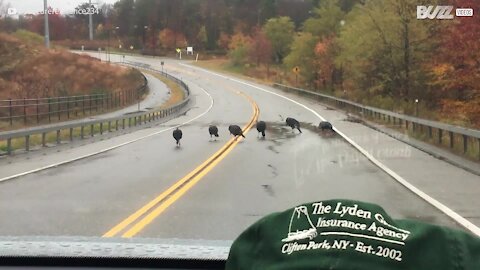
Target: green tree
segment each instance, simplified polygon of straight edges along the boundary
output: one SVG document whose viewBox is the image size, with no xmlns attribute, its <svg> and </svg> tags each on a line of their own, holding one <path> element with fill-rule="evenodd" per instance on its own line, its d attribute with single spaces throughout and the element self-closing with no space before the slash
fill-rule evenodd
<svg viewBox="0 0 480 270">
<path fill-rule="evenodd" d="M 318 40 L 310 33 L 300 33 L 294 40 L 291 47 L 291 50 L 287 57 L 285 57 L 284 62 L 288 69 L 291 69 L 296 66 L 300 67 L 300 74 L 308 84 L 312 83 L 315 79 L 316 70 L 314 67 L 315 50 L 315 46 Z"/>
<path fill-rule="evenodd" d="M 412 98 L 426 88 L 426 79 L 425 72 L 422 67 L 422 62 L 432 49 L 432 44 L 429 40 L 430 35 L 429 22 L 414 19 L 417 2 L 410 0 L 398 1 L 390 0 L 372 0 L 363 5 L 356 5 L 345 19 L 345 24 L 342 28 L 338 42 L 341 48 L 335 63 L 345 68 L 345 78 L 349 78 L 345 86 L 349 90 L 361 89 L 366 91 L 362 98 L 377 96 L 408 99 Z"/>
<path fill-rule="evenodd" d="M 269 40 L 270 40 L 274 54 L 275 59 L 277 63 L 280 63 L 290 50 L 290 46 L 293 40 L 294 29 L 294 25 L 289 17 L 276 17 L 268 20 L 266 24 L 264 25 L 263 30 Z"/>
<path fill-rule="evenodd" d="M 303 26 L 303 31 L 311 33 L 313 35 L 318 36 L 322 38 L 328 36 L 338 32 L 342 24 L 345 14 L 338 5 L 335 1 L 325 1 L 317 8 L 313 12 L 315 17 L 306 20 Z"/>
</svg>

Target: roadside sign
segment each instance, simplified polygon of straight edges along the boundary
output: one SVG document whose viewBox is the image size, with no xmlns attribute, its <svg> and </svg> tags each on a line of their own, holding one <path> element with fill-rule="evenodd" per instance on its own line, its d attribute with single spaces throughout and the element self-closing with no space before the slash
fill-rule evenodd
<svg viewBox="0 0 480 270">
<path fill-rule="evenodd" d="M 295 74 L 299 74 L 300 70 L 301 69 L 297 66 L 295 66 L 292 70 Z"/>
<path fill-rule="evenodd" d="M 179 53 L 181 52 L 181 49 L 180 48 L 176 48 L 176 52 Z"/>
</svg>

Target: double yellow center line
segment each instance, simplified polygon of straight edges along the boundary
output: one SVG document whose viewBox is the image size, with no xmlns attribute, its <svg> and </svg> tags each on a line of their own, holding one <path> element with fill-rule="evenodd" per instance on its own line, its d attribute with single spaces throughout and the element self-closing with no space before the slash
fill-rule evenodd
<svg viewBox="0 0 480 270">
<path fill-rule="evenodd" d="M 232 138 L 219 150 L 199 166 L 175 183 L 162 193 L 115 226 L 103 235 L 103 237 L 112 237 L 121 235 L 121 237 L 128 238 L 135 236 L 171 205 L 181 197 L 198 182 L 222 160 L 226 157 L 231 150 L 240 142 L 234 138 Z M 242 129 L 245 134 L 253 127 L 257 120 L 259 115 L 259 108 L 252 98 L 240 92 L 251 104 L 254 112 L 248 124 Z"/>
</svg>

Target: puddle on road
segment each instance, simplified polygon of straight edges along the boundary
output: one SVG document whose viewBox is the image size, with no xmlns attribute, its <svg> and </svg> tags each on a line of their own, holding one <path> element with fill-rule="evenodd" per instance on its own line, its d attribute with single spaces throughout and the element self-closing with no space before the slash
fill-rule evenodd
<svg viewBox="0 0 480 270">
<path fill-rule="evenodd" d="M 283 123 L 273 122 L 267 122 L 267 136 L 265 140 L 273 143 L 278 146 L 282 145 L 286 140 L 292 139 L 302 135 L 296 129 L 294 130 L 287 126 Z M 341 137 L 333 131 L 323 131 L 313 124 L 312 123 L 300 122 L 300 128 L 303 130 L 307 130 L 318 135 L 319 136 L 325 139 L 340 139 Z"/>
</svg>

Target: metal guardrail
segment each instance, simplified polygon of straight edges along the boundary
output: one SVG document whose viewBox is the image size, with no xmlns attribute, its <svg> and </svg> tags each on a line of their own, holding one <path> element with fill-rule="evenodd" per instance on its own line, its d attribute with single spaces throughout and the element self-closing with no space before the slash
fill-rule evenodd
<svg viewBox="0 0 480 270">
<path fill-rule="evenodd" d="M 470 150 L 478 152 L 475 158 L 480 159 L 480 130 L 471 129 L 447 124 L 406 115 L 361 104 L 344 99 L 307 90 L 275 83 L 273 86 L 284 91 L 299 93 L 307 96 L 332 102 L 337 106 L 349 109 L 363 117 L 369 117 L 375 119 L 384 121 L 411 130 L 415 133 L 419 132 L 424 134 L 431 141 L 442 146 L 445 142 L 445 134 L 448 138 L 448 146 L 452 149 L 460 149 L 465 154 Z M 470 149 L 476 146 L 476 149 Z"/>
<path fill-rule="evenodd" d="M 24 140 L 24 147 L 25 151 L 30 151 L 31 145 L 31 137 L 36 136 L 41 137 L 40 144 L 43 147 L 47 146 L 47 134 L 55 133 L 55 142 L 57 145 L 61 143 L 62 133 L 68 132 L 68 138 L 71 142 L 78 131 L 81 140 L 88 136 L 92 137 L 96 134 L 102 134 L 106 132 L 111 132 L 141 125 L 170 116 L 178 112 L 190 102 L 190 91 L 188 85 L 181 80 L 165 72 L 160 71 L 147 67 L 140 67 L 157 73 L 177 83 L 185 92 L 185 99 L 178 103 L 167 108 L 153 110 L 146 112 L 140 112 L 109 118 L 94 120 L 87 120 L 80 122 L 60 124 L 49 127 L 36 127 L 14 131 L 0 132 L 0 141 L 6 141 L 6 149 L 2 150 L 9 155 L 13 152 L 12 143 L 13 140 Z M 1 154 L 2 149 L 0 149 Z"/>
<path fill-rule="evenodd" d="M 94 112 L 109 110 L 135 103 L 144 92 L 147 86 L 147 79 L 142 75 L 144 80 L 143 84 L 135 89 L 124 90 L 105 94 L 70 96 L 29 99 L 16 99 L 0 100 L 0 121 L 8 121 L 11 127 L 16 120 L 23 121 L 25 125 L 29 122 L 34 122 L 38 124 L 47 121 L 51 123 L 53 118 L 58 118 L 59 122 L 61 118 L 68 119 L 75 117 L 90 115 Z"/>
</svg>

